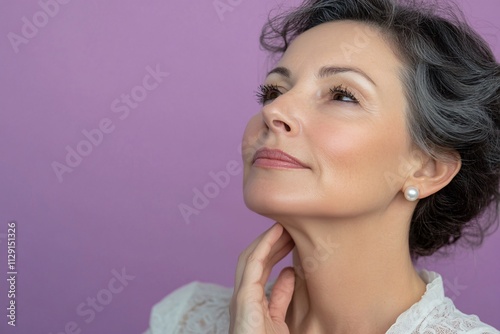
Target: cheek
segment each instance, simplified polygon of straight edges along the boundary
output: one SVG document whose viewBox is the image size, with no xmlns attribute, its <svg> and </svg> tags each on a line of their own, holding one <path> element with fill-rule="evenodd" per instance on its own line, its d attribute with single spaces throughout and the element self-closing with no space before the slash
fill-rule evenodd
<svg viewBox="0 0 500 334">
<path fill-rule="evenodd" d="M 242 142 L 242 148 L 241 153 L 244 166 L 244 178 L 246 178 L 253 156 L 259 147 L 259 143 L 261 136 L 261 134 L 265 126 L 262 118 L 261 114 L 256 114 L 248 122 L 243 135 Z"/>
<path fill-rule="evenodd" d="M 399 124 L 387 127 L 374 124 L 364 124 L 357 126 L 338 127 L 327 129 L 318 129 L 311 138 L 313 143 L 313 147 L 317 147 L 318 166 L 322 175 L 322 179 L 325 184 L 335 184 L 346 191 L 352 190 L 363 191 L 367 189 L 376 188 L 380 191 L 389 190 L 388 186 L 392 186 L 387 181 L 387 177 L 398 173 L 400 162 L 407 152 L 409 147 L 406 132 L 399 129 Z"/>
<path fill-rule="evenodd" d="M 242 151 L 244 151 L 255 147 L 264 124 L 261 115 L 257 114 L 252 117 L 248 122 L 243 134 L 242 143 Z"/>
</svg>

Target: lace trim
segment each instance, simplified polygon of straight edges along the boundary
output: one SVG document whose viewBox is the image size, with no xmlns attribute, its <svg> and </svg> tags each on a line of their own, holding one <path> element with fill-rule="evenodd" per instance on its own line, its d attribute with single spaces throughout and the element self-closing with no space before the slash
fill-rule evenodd
<svg viewBox="0 0 500 334">
<path fill-rule="evenodd" d="M 228 334 L 230 319 L 228 309 L 232 295 L 233 289 L 207 283 L 193 282 L 173 292 L 153 307 L 150 322 L 150 329 L 144 334 Z M 423 270 L 420 274 L 427 284 L 426 291 L 420 301 L 416 303 L 398 317 L 395 324 L 390 327 L 386 334 L 457 334 L 461 333 L 478 334 L 500 334 L 498 330 L 481 322 L 476 315 L 466 315 L 456 309 L 451 299 L 444 296 L 443 280 L 439 274 Z M 274 281 L 266 285 L 266 295 L 269 300 Z"/>
</svg>

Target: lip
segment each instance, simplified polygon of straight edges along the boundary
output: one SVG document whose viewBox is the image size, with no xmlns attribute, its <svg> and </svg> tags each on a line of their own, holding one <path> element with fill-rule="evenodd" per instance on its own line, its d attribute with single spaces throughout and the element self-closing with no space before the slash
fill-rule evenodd
<svg viewBox="0 0 500 334">
<path fill-rule="evenodd" d="M 298 159 L 282 151 L 277 149 L 261 148 L 255 154 L 252 161 L 253 166 L 261 167 L 274 168 L 278 168 L 305 169 L 309 168 L 302 162 Z"/>
</svg>

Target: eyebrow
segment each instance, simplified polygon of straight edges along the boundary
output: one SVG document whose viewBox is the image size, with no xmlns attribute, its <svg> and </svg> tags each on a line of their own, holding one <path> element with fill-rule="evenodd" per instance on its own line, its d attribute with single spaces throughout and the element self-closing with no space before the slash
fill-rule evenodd
<svg viewBox="0 0 500 334">
<path fill-rule="evenodd" d="M 316 76 L 318 78 L 323 78 L 334 75 L 340 73 L 349 72 L 353 72 L 358 74 L 362 76 L 370 82 L 375 86 L 377 86 L 375 82 L 364 72 L 358 68 L 348 67 L 324 66 L 318 72 Z M 284 67 L 276 67 L 267 74 L 268 76 L 272 74 L 278 74 L 288 79 L 292 76 L 290 70 Z"/>
<path fill-rule="evenodd" d="M 291 71 L 284 67 L 276 67 L 267 74 L 267 76 L 271 75 L 272 74 L 278 74 L 285 77 L 289 79 L 291 75 Z"/>
</svg>

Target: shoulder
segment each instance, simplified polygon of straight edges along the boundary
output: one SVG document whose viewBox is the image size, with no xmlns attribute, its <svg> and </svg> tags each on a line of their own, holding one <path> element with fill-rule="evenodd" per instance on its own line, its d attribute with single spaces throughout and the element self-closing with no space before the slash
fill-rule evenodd
<svg viewBox="0 0 500 334">
<path fill-rule="evenodd" d="M 460 334 L 464 333 L 473 334 L 500 334 L 498 330 L 484 323 L 475 315 L 467 315 L 458 310 L 451 299 L 445 296 L 442 278 L 438 273 L 422 270 L 420 275 L 427 284 L 427 289 L 420 301 L 415 304 L 409 309 L 399 316 L 396 322 L 387 333 L 394 334 L 406 333 L 419 334 L 429 333 L 450 334 Z"/>
<path fill-rule="evenodd" d="M 500 332 L 494 328 L 482 322 L 478 316 L 465 314 L 456 308 L 452 300 L 446 297 L 445 297 L 442 302 L 433 309 L 422 323 L 420 332 L 425 332 L 432 329 L 437 333 L 450 334 L 466 333 L 475 334 L 500 334 Z"/>
<path fill-rule="evenodd" d="M 176 290 L 167 296 L 157 304 L 153 306 L 150 318 L 150 328 L 147 334 L 200 333 L 227 333 L 229 329 L 229 305 L 232 295 L 233 289 L 214 284 L 198 282 L 193 282 Z"/>
</svg>

